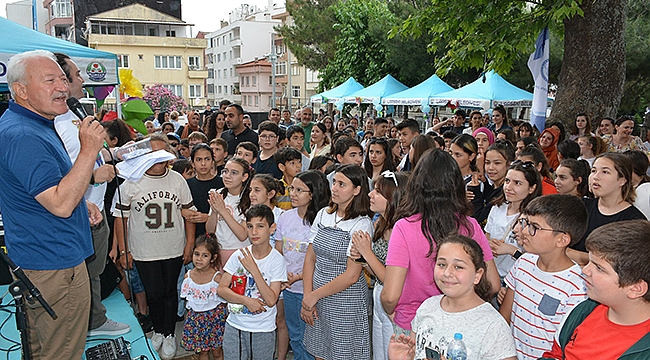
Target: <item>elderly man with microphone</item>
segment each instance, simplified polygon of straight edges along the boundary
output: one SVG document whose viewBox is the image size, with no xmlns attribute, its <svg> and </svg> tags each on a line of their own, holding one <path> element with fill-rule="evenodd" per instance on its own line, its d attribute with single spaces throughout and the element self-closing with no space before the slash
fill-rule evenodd
<svg viewBox="0 0 650 360">
<path fill-rule="evenodd" d="M 83 355 L 90 309 L 90 286 L 85 260 L 93 254 L 90 224 L 102 219 L 98 211 L 89 212 L 83 197 L 91 178 L 97 156 L 103 144 L 105 132 L 101 124 L 87 117 L 80 122 L 78 136 L 81 147 L 74 166 L 52 124 L 56 116 L 67 113 L 68 80 L 52 53 L 39 50 L 15 55 L 9 60 L 7 68 L 7 81 L 12 97 L 8 110 L 0 118 L 0 143 L 3 149 L 0 155 L 0 200 L 5 230 L 5 240 L 9 256 L 25 273 L 58 315 L 55 320 L 38 303 L 27 305 L 27 315 L 30 339 L 29 343 L 34 359 L 79 359 Z"/>
</svg>

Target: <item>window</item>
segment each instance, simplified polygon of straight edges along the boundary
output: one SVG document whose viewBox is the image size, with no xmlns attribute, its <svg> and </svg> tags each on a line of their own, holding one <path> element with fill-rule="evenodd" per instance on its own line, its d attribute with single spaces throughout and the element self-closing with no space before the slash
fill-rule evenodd
<svg viewBox="0 0 650 360">
<path fill-rule="evenodd" d="M 201 85 L 190 84 L 189 87 L 189 97 L 192 98 L 200 98 L 201 96 Z"/>
<path fill-rule="evenodd" d="M 122 54 L 118 54 L 120 55 L 117 55 L 118 59 L 118 67 L 121 68 L 128 68 L 129 66 L 129 55 Z"/>
<path fill-rule="evenodd" d="M 268 102 L 267 106 L 270 107 L 272 107 L 272 96 L 268 96 Z"/>
<path fill-rule="evenodd" d="M 301 96 L 300 93 L 300 86 L 292 86 L 292 97 L 297 98 L 299 98 Z"/>
<path fill-rule="evenodd" d="M 319 72 L 308 69 L 306 69 L 306 81 L 310 83 L 318 83 L 319 81 L 318 76 L 319 78 Z"/>
<path fill-rule="evenodd" d="M 220 80 L 221 76 L 221 70 L 217 70 L 217 78 L 219 78 Z"/>
<path fill-rule="evenodd" d="M 183 95 L 183 90 L 182 92 L 183 86 L 181 85 L 161 85 L 164 87 L 168 89 L 173 93 L 178 96 L 182 97 Z"/>
<path fill-rule="evenodd" d="M 216 45 L 217 47 L 220 46 L 220 39 L 218 36 L 216 39 Z"/>
<path fill-rule="evenodd" d="M 247 101 L 250 107 L 251 104 L 252 106 L 252 102 L 251 99 L 252 101 L 251 95 L 247 95 L 246 98 L 247 96 Z"/>
<path fill-rule="evenodd" d="M 255 106 L 259 106 L 259 99 L 258 95 L 256 95 L 254 96 Z"/>
<path fill-rule="evenodd" d="M 287 65 L 286 61 L 283 61 L 276 64 L 276 76 L 280 76 L 288 74 L 287 73 Z"/>
<path fill-rule="evenodd" d="M 176 31 L 174 30 L 166 30 L 166 37 L 176 37 Z"/>
<path fill-rule="evenodd" d="M 224 89 L 224 94 L 228 94 L 228 86 L 226 86 L 228 85 L 224 86 L 223 91 Z"/>
<path fill-rule="evenodd" d="M 222 86 L 219 86 L 217 87 L 218 91 L 217 93 L 220 94 L 222 93 Z"/>
<path fill-rule="evenodd" d="M 208 78 L 210 79 L 214 79 L 214 70 L 212 69 L 208 69 Z"/>
<path fill-rule="evenodd" d="M 233 75 L 233 70 L 234 72 L 233 68 L 230 68 L 230 76 L 232 79 Z"/>
<path fill-rule="evenodd" d="M 224 79 L 227 79 L 228 77 L 227 73 L 227 69 L 223 69 L 223 75 Z"/>
<path fill-rule="evenodd" d="M 292 63 L 291 68 L 291 75 L 294 76 L 299 76 L 300 74 L 300 68 L 297 63 Z"/>
<path fill-rule="evenodd" d="M 252 76 L 252 86 L 257 86 L 257 80 L 256 76 Z"/>
<path fill-rule="evenodd" d="M 273 76 L 269 76 L 269 86 L 273 86 Z"/>
<path fill-rule="evenodd" d="M 241 76 L 241 81 L 240 79 L 241 86 L 244 86 L 244 78 L 245 77 Z"/>
<path fill-rule="evenodd" d="M 221 53 L 217 54 L 217 62 L 221 62 L 221 54 L 219 54 Z"/>
<path fill-rule="evenodd" d="M 209 64 L 213 64 L 214 62 L 214 56 L 213 54 L 209 54 L 208 53 L 207 58 Z"/>
<path fill-rule="evenodd" d="M 246 79 L 246 85 L 247 87 L 250 86 L 250 77 L 248 76 L 244 79 Z"/>
<path fill-rule="evenodd" d="M 182 60 L 181 56 L 166 56 L 156 55 L 154 59 L 156 69 L 182 69 Z"/>
<path fill-rule="evenodd" d="M 213 94 L 214 92 L 214 85 L 212 84 L 208 84 L 207 87 L 207 93 L 209 94 Z"/>
<path fill-rule="evenodd" d="M 246 97 L 247 96 L 242 96 L 243 105 L 246 106 L 247 106 Z"/>
<path fill-rule="evenodd" d="M 200 60 L 199 56 L 189 56 L 188 59 L 188 66 L 190 70 L 200 70 Z"/>
<path fill-rule="evenodd" d="M 51 18 L 69 17 L 73 16 L 72 15 L 72 8 L 70 0 L 54 0 L 51 4 Z"/>
</svg>

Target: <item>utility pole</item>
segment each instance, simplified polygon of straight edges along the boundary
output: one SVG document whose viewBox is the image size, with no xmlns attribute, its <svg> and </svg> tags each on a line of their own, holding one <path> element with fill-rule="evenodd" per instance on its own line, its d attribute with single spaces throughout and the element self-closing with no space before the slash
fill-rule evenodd
<svg viewBox="0 0 650 360">
<path fill-rule="evenodd" d="M 270 60 L 271 60 L 272 70 L 272 94 L 271 107 L 274 108 L 276 107 L 276 69 L 277 55 L 275 50 L 274 37 L 274 33 L 271 33 L 271 52 L 269 56 Z"/>
</svg>

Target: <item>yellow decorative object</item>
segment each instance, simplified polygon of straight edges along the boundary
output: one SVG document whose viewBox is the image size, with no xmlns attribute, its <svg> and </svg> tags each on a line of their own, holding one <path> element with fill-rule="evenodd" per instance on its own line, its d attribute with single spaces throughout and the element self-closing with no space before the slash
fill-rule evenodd
<svg viewBox="0 0 650 360">
<path fill-rule="evenodd" d="M 131 69 L 119 69 L 119 77 L 120 81 L 119 90 L 121 94 L 127 94 L 131 97 L 143 97 L 142 85 L 139 80 L 134 77 Z"/>
</svg>

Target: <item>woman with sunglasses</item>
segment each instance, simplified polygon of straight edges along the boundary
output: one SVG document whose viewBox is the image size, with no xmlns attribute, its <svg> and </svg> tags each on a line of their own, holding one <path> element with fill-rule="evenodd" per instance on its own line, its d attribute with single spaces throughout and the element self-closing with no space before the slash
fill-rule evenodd
<svg viewBox="0 0 650 360">
<path fill-rule="evenodd" d="M 383 282 L 385 278 L 385 263 L 388 250 L 388 244 L 394 224 L 394 214 L 400 200 L 403 195 L 408 178 L 405 174 L 386 170 L 374 179 L 374 189 L 369 193 L 371 211 L 379 214 L 379 217 L 375 223 L 373 236 L 364 231 L 357 231 L 352 236 L 353 247 L 350 256 L 356 260 L 361 258 L 365 260 L 364 268 L 378 279 L 373 290 L 373 317 L 372 330 L 373 360 L 388 360 L 387 353 L 388 346 L 393 330 L 393 324 L 381 305 L 380 295 L 383 289 Z"/>
<path fill-rule="evenodd" d="M 395 166 L 387 140 L 384 138 L 371 138 L 366 148 L 366 154 L 363 166 L 369 176 L 374 179 L 376 178 L 385 171 L 395 171 Z"/>
<path fill-rule="evenodd" d="M 394 314 L 395 334 L 410 334 L 412 321 L 419 306 L 429 297 L 441 294 L 436 286 L 424 286 L 432 283 L 436 253 L 440 240 L 451 234 L 458 234 L 471 237 L 481 245 L 487 265 L 487 276 L 494 293 L 499 289 L 500 283 L 489 244 L 478 222 L 469 216 L 474 212 L 466 197 L 466 191 L 458 165 L 451 155 L 439 149 L 435 149 L 425 152 L 411 175 L 395 216 L 397 220 L 391 234 L 386 264 L 384 287 L 380 297 L 384 309 L 388 315 Z"/>
<path fill-rule="evenodd" d="M 597 157 L 593 164 L 589 178 L 589 187 L 596 198 L 582 198 L 588 213 L 588 221 L 587 230 L 581 240 L 567 249 L 567 254 L 575 261 L 583 267 L 590 260 L 585 247 L 585 240 L 590 233 L 601 226 L 613 222 L 640 219 L 646 219 L 642 212 L 633 205 L 636 197 L 632 176 L 633 170 L 633 163 L 627 155 L 616 153 L 604 153 Z"/>
</svg>

